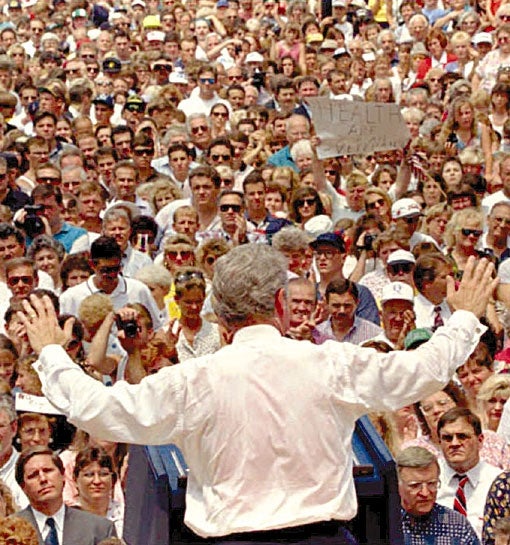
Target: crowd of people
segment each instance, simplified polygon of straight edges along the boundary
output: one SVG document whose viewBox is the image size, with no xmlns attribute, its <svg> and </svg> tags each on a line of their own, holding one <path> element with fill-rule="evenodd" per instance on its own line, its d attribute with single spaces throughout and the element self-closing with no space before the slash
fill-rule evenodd
<svg viewBox="0 0 510 545">
<path fill-rule="evenodd" d="M 366 413 L 396 459 L 406 543 L 479 543 L 501 545 L 509 540 L 510 405 L 509 361 L 510 243 L 510 4 L 497 0 L 334 0 L 327 2 L 296 0 L 127 0 L 120 2 L 73 0 L 5 0 L 0 15 L 0 512 L 0 543 L 66 543 L 79 528 L 90 530 L 90 543 L 112 543 L 123 534 L 125 475 L 129 468 L 128 443 L 176 443 L 190 467 L 187 525 L 202 538 L 272 542 L 338 535 L 339 543 L 353 543 L 347 529 L 329 524 L 354 517 L 349 422 Z M 411 139 L 405 148 L 323 158 L 320 152 L 321 136 L 314 128 L 313 96 L 343 102 L 398 104 Z M 257 445 L 268 472 L 263 478 L 248 458 L 233 470 L 224 458 L 244 449 L 242 441 Z M 317 477 L 300 455 L 319 444 L 327 461 Z M 254 430 L 243 406 L 250 403 L 261 416 L 273 403 L 275 416 Z M 293 396 L 338 416 L 307 415 L 307 426 Z M 263 375 L 249 378 L 235 364 L 253 357 Z M 481 290 L 491 282 L 483 269 L 499 281 L 488 298 Z M 198 358 L 219 371 L 205 379 Z M 156 414 L 172 391 L 176 404 Z M 278 337 L 254 324 L 277 324 Z M 466 289 L 478 294 L 480 303 L 467 302 Z M 302 446 L 289 447 L 292 434 L 302 437 Z M 105 396 L 119 395 L 116 413 Z M 277 534 L 287 527 L 299 527 L 293 534 Z M 276 354 L 280 358 L 277 372 L 270 369 Z M 44 406 L 43 393 L 59 411 Z M 66 354 L 46 346 L 61 343 Z M 330 437 L 339 421 L 345 429 Z M 37 336 L 46 327 L 48 343 Z M 117 413 L 118 422 L 100 419 Z M 320 368 L 315 378 L 306 365 Z M 425 359 L 431 371 L 418 370 Z"/>
</svg>

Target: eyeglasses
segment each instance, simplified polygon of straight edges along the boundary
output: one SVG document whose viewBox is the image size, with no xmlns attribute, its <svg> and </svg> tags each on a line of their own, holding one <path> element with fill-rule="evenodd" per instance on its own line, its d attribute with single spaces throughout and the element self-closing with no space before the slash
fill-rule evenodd
<svg viewBox="0 0 510 545">
<path fill-rule="evenodd" d="M 483 231 L 481 230 L 474 229 L 462 228 L 461 231 L 462 235 L 467 237 L 471 235 L 476 236 L 474 237 L 479 238 L 483 233 Z"/>
<path fill-rule="evenodd" d="M 200 125 L 201 126 L 192 127 L 191 129 L 191 133 L 193 134 L 197 134 L 200 132 L 207 132 L 209 129 L 209 127 Z"/>
<path fill-rule="evenodd" d="M 154 149 L 135 149 L 133 153 L 137 156 L 152 156 L 154 153 Z"/>
<path fill-rule="evenodd" d="M 101 267 L 97 269 L 97 272 L 102 275 L 117 274 L 121 271 L 121 266 L 120 264 L 118 265 Z"/>
<path fill-rule="evenodd" d="M 295 201 L 296 205 L 298 208 L 303 206 L 306 204 L 307 206 L 311 206 L 317 203 L 317 202 L 316 198 L 302 198 L 304 199 L 299 199 Z"/>
<path fill-rule="evenodd" d="M 153 70 L 158 71 L 172 71 L 172 65 L 164 64 L 158 64 L 153 66 Z"/>
<path fill-rule="evenodd" d="M 316 257 L 324 257 L 327 259 L 332 259 L 341 253 L 337 250 L 321 250 L 319 249 L 314 251 L 315 258 Z"/>
<path fill-rule="evenodd" d="M 211 158 L 213 161 L 218 161 L 221 159 L 224 161 L 228 161 L 231 159 L 231 155 L 227 154 L 213 154 L 212 153 Z"/>
<path fill-rule="evenodd" d="M 445 408 L 450 407 L 453 405 L 453 401 L 450 399 L 442 399 L 432 404 L 422 405 L 420 407 L 421 412 L 425 415 L 431 414 L 435 407 L 439 407 L 441 409 L 447 409 Z"/>
<path fill-rule="evenodd" d="M 388 272 L 392 274 L 393 275 L 397 275 L 401 272 L 408 274 L 413 270 L 414 266 L 412 263 L 395 263 L 393 264 L 388 264 Z"/>
<path fill-rule="evenodd" d="M 58 184 L 60 183 L 61 179 L 57 177 L 38 177 L 36 182 L 51 184 L 53 185 Z"/>
<path fill-rule="evenodd" d="M 103 479 L 111 478 L 112 476 L 112 472 L 106 469 L 102 470 L 96 471 L 89 471 L 81 472 L 80 474 L 83 478 L 88 479 L 92 479 L 97 476 L 98 478 Z"/>
<path fill-rule="evenodd" d="M 89 67 L 85 70 L 87 70 L 87 73 L 92 74 L 97 74 L 99 73 L 99 69 L 95 67 Z"/>
<path fill-rule="evenodd" d="M 194 271 L 192 272 L 187 272 L 178 274 L 175 278 L 175 283 L 185 282 L 194 279 L 204 280 L 204 276 L 202 272 L 198 271 Z"/>
<path fill-rule="evenodd" d="M 411 224 L 418 223 L 419 219 L 420 219 L 420 215 L 416 215 L 414 216 L 402 218 L 407 224 Z"/>
<path fill-rule="evenodd" d="M 229 117 L 229 116 L 228 112 L 214 112 L 211 114 L 215 117 L 221 117 L 225 118 L 225 119 Z"/>
<path fill-rule="evenodd" d="M 199 82 L 203 84 L 207 84 L 214 85 L 216 82 L 215 78 L 199 78 Z"/>
<path fill-rule="evenodd" d="M 184 260 L 186 260 L 191 259 L 191 258 L 194 254 L 192 250 L 174 251 L 170 250 L 165 252 L 165 255 L 172 259 L 177 259 L 175 258 L 179 257 Z"/>
<path fill-rule="evenodd" d="M 461 432 L 459 433 L 455 433 L 447 434 L 449 433 L 441 434 L 440 435 L 440 441 L 443 442 L 450 443 L 456 438 L 460 441 L 462 442 L 470 439 L 474 437 L 474 434 L 470 434 Z"/>
<path fill-rule="evenodd" d="M 242 206 L 238 204 L 220 204 L 219 208 L 221 212 L 227 212 L 231 210 L 236 213 L 240 213 Z"/>
<path fill-rule="evenodd" d="M 494 217 L 490 219 L 499 224 L 510 225 L 510 219 L 499 217 Z"/>
<path fill-rule="evenodd" d="M 418 493 L 422 490 L 423 486 L 432 491 L 436 491 L 440 485 L 440 480 L 438 479 L 435 480 L 419 482 L 411 481 L 413 482 L 400 481 L 413 493 Z"/>
<path fill-rule="evenodd" d="M 25 285 L 29 285 L 33 283 L 35 279 L 31 276 L 13 276 L 7 278 L 7 282 L 9 286 L 15 286 L 19 284 L 20 282 Z"/>
<path fill-rule="evenodd" d="M 66 181 L 61 183 L 62 187 L 76 187 L 80 185 L 82 183 L 81 180 L 74 180 L 70 181 Z"/>
<path fill-rule="evenodd" d="M 81 73 L 81 69 L 75 68 L 77 69 L 66 69 L 65 72 L 67 74 L 77 74 Z"/>
<path fill-rule="evenodd" d="M 231 81 L 243 81 L 244 79 L 242 75 L 238 75 L 240 76 L 228 76 L 228 80 Z"/>
<path fill-rule="evenodd" d="M 335 176 L 337 174 L 337 170 L 331 169 L 326 169 L 323 171 L 327 174 L 331 176 Z"/>
<path fill-rule="evenodd" d="M 382 198 L 381 198 L 370 203 L 366 203 L 366 209 L 369 210 L 375 209 L 384 205 L 385 204 L 385 200 Z"/>
</svg>

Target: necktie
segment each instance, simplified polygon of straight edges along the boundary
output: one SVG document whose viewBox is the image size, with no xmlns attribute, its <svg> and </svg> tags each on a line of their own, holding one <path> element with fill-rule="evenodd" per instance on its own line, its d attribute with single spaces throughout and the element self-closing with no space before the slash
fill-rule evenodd
<svg viewBox="0 0 510 545">
<path fill-rule="evenodd" d="M 444 325 L 444 323 L 441 314 L 441 307 L 439 306 L 435 306 L 434 309 L 434 322 L 433 329 L 434 331 L 440 327 Z"/>
<path fill-rule="evenodd" d="M 51 517 L 50 517 L 46 519 L 46 523 L 50 530 L 48 533 L 44 542 L 44 545 L 59 545 L 58 536 L 57 531 L 55 525 L 55 520 Z"/>
<path fill-rule="evenodd" d="M 465 475 L 460 475 L 456 474 L 455 476 L 459 481 L 454 501 L 454 510 L 467 517 L 466 496 L 465 498 L 464 488 L 469 478 Z"/>
</svg>

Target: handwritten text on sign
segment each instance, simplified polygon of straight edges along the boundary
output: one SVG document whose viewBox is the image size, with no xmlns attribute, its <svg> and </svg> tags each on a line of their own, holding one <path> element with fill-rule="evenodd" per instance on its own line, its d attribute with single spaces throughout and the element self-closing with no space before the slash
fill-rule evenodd
<svg viewBox="0 0 510 545">
<path fill-rule="evenodd" d="M 357 154 L 364 154 L 404 147 L 410 137 L 408 129 L 402 117 L 399 107 L 395 104 L 369 103 L 341 100 L 334 100 L 324 97 L 307 99 L 312 111 L 312 117 L 316 132 L 322 143 L 316 148 L 320 159 L 342 155 Z"/>
</svg>

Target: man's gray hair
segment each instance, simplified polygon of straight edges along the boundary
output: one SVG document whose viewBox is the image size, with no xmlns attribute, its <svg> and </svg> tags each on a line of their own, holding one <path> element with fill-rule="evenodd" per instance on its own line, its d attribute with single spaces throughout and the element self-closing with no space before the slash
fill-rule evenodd
<svg viewBox="0 0 510 545">
<path fill-rule="evenodd" d="M 168 270 L 164 267 L 160 265 L 149 265 L 144 267 L 137 271 L 135 275 L 135 279 L 139 280 L 147 285 L 152 284 L 165 288 L 169 290 L 172 284 L 172 277 Z"/>
<path fill-rule="evenodd" d="M 131 219 L 130 215 L 127 210 L 120 207 L 112 207 L 104 213 L 103 222 L 102 220 L 102 225 L 105 226 L 112 221 L 116 221 L 120 219 L 123 219 L 128 222 L 129 226 L 131 226 Z"/>
<path fill-rule="evenodd" d="M 8 418 L 10 423 L 14 422 L 17 418 L 17 413 L 16 413 L 12 396 L 9 394 L 0 394 L 0 412 L 4 412 Z"/>
<path fill-rule="evenodd" d="M 196 112 L 198 113 L 193 113 L 186 117 L 186 129 L 189 136 L 191 133 L 191 121 L 192 121 L 196 119 L 204 119 L 207 126 L 209 126 L 209 123 L 207 115 L 203 113 L 200 113 Z"/>
<path fill-rule="evenodd" d="M 307 251 L 307 250 L 312 239 L 304 230 L 292 226 L 283 228 L 272 237 L 272 247 L 281 252 Z"/>
<path fill-rule="evenodd" d="M 218 259 L 216 263 L 212 289 L 213 293 L 212 302 L 215 313 L 228 325 L 239 325 L 251 318 L 269 319 L 274 317 L 275 307 L 275 297 L 278 290 L 286 287 L 287 278 L 287 266 L 286 259 L 273 248 L 262 244 L 247 244 L 233 249 L 227 254 Z"/>
<path fill-rule="evenodd" d="M 78 171 L 76 172 L 80 173 L 78 175 L 81 181 L 84 182 L 87 180 L 87 174 L 85 170 L 81 167 L 77 165 L 73 165 L 65 168 L 61 171 L 62 176 L 65 174 Z"/>
<path fill-rule="evenodd" d="M 436 456 L 428 450 L 422 447 L 412 446 L 413 447 L 408 447 L 399 452 L 395 459 L 399 476 L 402 469 L 407 468 L 411 468 L 422 469 L 434 464 L 439 468 L 439 465 Z"/>
</svg>

